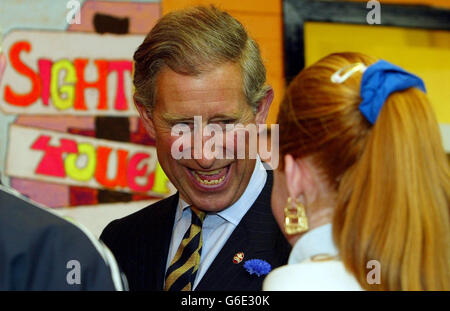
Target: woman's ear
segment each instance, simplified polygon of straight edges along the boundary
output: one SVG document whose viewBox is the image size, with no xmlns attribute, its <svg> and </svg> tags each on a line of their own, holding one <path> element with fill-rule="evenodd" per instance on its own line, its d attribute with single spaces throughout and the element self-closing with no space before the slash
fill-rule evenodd
<svg viewBox="0 0 450 311">
<path fill-rule="evenodd" d="M 153 120 L 145 106 L 140 102 L 133 96 L 134 103 L 139 113 L 140 117 L 147 132 L 152 139 L 156 139 L 156 135 L 155 128 Z"/>
<path fill-rule="evenodd" d="M 296 199 L 302 196 L 305 204 L 306 204 L 308 200 L 314 200 L 317 193 L 317 186 L 314 181 L 313 174 L 313 168 L 311 163 L 308 158 L 295 158 L 289 154 L 285 156 L 285 167 L 286 183 L 289 194 L 291 198 Z"/>
<path fill-rule="evenodd" d="M 285 172 L 287 189 L 290 197 L 294 199 L 298 198 L 298 196 L 303 192 L 302 185 L 302 173 L 298 164 L 295 160 L 292 155 L 288 154 L 285 157 Z"/>
</svg>

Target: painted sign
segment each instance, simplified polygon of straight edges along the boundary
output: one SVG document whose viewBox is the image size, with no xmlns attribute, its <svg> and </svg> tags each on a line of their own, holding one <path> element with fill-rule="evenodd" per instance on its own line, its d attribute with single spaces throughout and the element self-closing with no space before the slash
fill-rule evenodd
<svg viewBox="0 0 450 311">
<path fill-rule="evenodd" d="M 129 35 L 125 36 L 87 33 L 38 31 L 13 31 L 4 38 L 3 47 L 6 54 L 8 63 L 0 85 L 0 110 L 7 114 L 61 115 L 66 114 L 84 116 L 138 116 L 132 101 L 132 56 L 136 48 L 143 40 L 145 36 L 137 35 Z"/>
<path fill-rule="evenodd" d="M 6 174 L 11 177 L 17 177 L 48 182 L 78 186 L 82 186 L 126 192 L 142 193 L 155 196 L 162 196 L 170 193 L 168 180 L 158 163 L 155 147 L 128 143 L 124 143 L 69 134 L 17 125 L 12 125 L 10 129 L 10 146 L 8 150 L 6 164 Z"/>
</svg>

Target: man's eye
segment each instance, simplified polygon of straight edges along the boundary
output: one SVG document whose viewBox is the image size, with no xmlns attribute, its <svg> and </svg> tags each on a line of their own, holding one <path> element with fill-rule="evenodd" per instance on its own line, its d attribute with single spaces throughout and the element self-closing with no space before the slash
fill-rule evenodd
<svg viewBox="0 0 450 311">
<path fill-rule="evenodd" d="M 173 125 L 183 126 L 187 126 L 191 128 L 193 128 L 194 124 L 195 123 L 189 122 L 178 122 L 175 124 Z"/>
<path fill-rule="evenodd" d="M 223 120 L 212 122 L 220 125 L 234 124 L 235 120 L 231 120 L 232 119 L 228 120 Z"/>
<path fill-rule="evenodd" d="M 235 120 L 223 120 L 223 122 L 222 120 L 223 124 L 234 124 Z"/>
<path fill-rule="evenodd" d="M 219 126 L 222 130 L 223 131 L 227 131 L 231 129 L 229 127 L 233 125 L 236 121 L 231 119 L 227 119 L 225 120 L 221 120 L 213 121 L 209 124 L 214 124 Z"/>
</svg>

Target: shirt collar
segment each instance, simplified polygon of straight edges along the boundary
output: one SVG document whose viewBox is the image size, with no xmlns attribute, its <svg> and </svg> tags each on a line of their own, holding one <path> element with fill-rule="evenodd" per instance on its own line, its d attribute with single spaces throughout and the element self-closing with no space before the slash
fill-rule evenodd
<svg viewBox="0 0 450 311">
<path fill-rule="evenodd" d="M 339 253 L 334 243 L 332 233 L 332 225 L 329 223 L 316 228 L 306 233 L 297 241 L 292 250 L 289 259 L 288 264 L 299 263 L 315 255 L 322 254 L 327 254 L 333 256 L 335 256 Z"/>
<path fill-rule="evenodd" d="M 242 218 L 253 204 L 256 200 L 263 188 L 266 182 L 267 177 L 267 173 L 258 155 L 257 156 L 255 166 L 251 177 L 246 189 L 239 199 L 233 204 L 227 208 L 215 214 L 236 226 L 237 226 Z M 182 215 L 184 209 L 188 208 L 190 205 L 180 198 L 179 201 L 176 219 L 177 223 L 181 219 Z"/>
</svg>

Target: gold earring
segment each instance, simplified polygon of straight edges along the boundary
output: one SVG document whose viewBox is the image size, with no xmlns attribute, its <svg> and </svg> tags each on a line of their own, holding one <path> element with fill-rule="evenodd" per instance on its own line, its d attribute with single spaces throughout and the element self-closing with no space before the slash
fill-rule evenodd
<svg viewBox="0 0 450 311">
<path fill-rule="evenodd" d="M 308 221 L 306 216 L 305 207 L 302 203 L 297 200 L 293 201 L 291 197 L 288 197 L 287 203 L 284 210 L 285 218 L 285 230 L 288 235 L 296 234 L 304 232 L 308 230 Z"/>
</svg>

